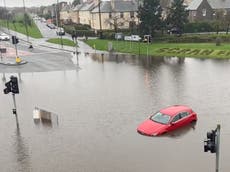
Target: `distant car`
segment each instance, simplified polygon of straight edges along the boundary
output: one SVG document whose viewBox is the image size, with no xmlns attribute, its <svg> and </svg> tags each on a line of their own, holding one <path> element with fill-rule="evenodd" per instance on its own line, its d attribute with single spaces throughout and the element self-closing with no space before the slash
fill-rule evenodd
<svg viewBox="0 0 230 172">
<path fill-rule="evenodd" d="M 48 27 L 51 29 L 55 29 L 56 27 L 54 24 L 50 23 L 48 23 L 47 26 Z"/>
<path fill-rule="evenodd" d="M 178 27 L 174 27 L 168 30 L 168 34 L 174 34 L 181 35 L 182 33 L 181 29 L 177 28 Z"/>
<path fill-rule="evenodd" d="M 122 33 L 115 33 L 115 39 L 118 40 L 123 40 L 124 38 L 124 34 Z"/>
<path fill-rule="evenodd" d="M 65 35 L 65 33 L 64 28 L 58 27 L 56 30 L 56 34 L 59 35 Z"/>
<path fill-rule="evenodd" d="M 2 41 L 6 41 L 10 40 L 10 36 L 4 33 L 0 33 L 0 40 Z"/>
<path fill-rule="evenodd" d="M 137 131 L 141 134 L 149 136 L 156 136 L 161 135 L 189 124 L 193 122 L 193 121 L 197 121 L 197 115 L 190 107 L 182 105 L 175 105 L 162 109 L 149 117 L 151 118 L 146 120 L 139 125 L 137 129 Z"/>
<path fill-rule="evenodd" d="M 126 36 L 125 35 L 124 40 L 129 41 L 140 41 L 141 39 L 142 38 L 138 35 L 132 35 L 130 36 Z"/>
</svg>

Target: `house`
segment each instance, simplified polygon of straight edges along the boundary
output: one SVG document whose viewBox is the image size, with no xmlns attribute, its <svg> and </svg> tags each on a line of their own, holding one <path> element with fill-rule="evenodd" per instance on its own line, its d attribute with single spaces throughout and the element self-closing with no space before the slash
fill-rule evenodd
<svg viewBox="0 0 230 172">
<path fill-rule="evenodd" d="M 71 10 L 69 14 L 70 16 L 71 21 L 74 23 L 79 24 L 80 22 L 79 12 L 81 7 L 82 7 L 82 4 L 79 4 L 77 5 L 73 8 Z"/>
<path fill-rule="evenodd" d="M 94 9 L 91 12 L 91 27 L 96 30 L 101 30 L 99 29 L 106 30 L 116 29 L 119 28 L 126 29 L 135 24 L 138 22 L 137 13 L 138 10 L 137 5 L 138 4 L 133 1 L 129 0 L 130 1 L 118 1 L 113 0 L 109 1 L 102 1 L 98 2 Z"/>
<path fill-rule="evenodd" d="M 71 5 L 69 4 L 65 5 L 60 11 L 60 21 L 65 24 L 70 23 L 71 22 L 71 18 L 70 13 L 72 9 L 71 10 Z"/>
<path fill-rule="evenodd" d="M 78 11 L 79 15 L 79 23 L 84 24 L 91 25 L 91 12 L 95 7 L 95 1 L 91 0 L 93 1 L 87 1 L 82 4 Z"/>
<path fill-rule="evenodd" d="M 230 1 L 228 0 L 193 0 L 189 5 L 187 9 L 189 12 L 189 20 L 190 22 L 199 21 L 210 21 L 216 18 L 217 16 L 217 12 L 221 12 L 223 16 L 224 15 L 228 15 L 226 14 L 230 13 Z"/>
</svg>

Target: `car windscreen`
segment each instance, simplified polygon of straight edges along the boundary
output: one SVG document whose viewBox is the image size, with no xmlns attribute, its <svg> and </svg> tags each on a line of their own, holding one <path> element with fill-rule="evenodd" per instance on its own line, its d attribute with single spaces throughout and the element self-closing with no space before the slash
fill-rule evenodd
<svg viewBox="0 0 230 172">
<path fill-rule="evenodd" d="M 162 114 L 161 112 L 157 112 L 157 113 L 150 117 L 151 120 L 158 123 L 164 124 L 168 124 L 170 119 L 170 116 L 166 114 Z"/>
</svg>

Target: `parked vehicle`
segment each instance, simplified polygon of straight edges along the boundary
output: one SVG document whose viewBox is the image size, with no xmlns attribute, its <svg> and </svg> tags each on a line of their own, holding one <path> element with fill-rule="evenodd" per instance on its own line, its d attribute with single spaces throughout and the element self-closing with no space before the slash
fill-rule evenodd
<svg viewBox="0 0 230 172">
<path fill-rule="evenodd" d="M 115 33 L 115 39 L 118 40 L 123 40 L 124 38 L 124 37 L 123 33 Z"/>
<path fill-rule="evenodd" d="M 65 35 L 65 33 L 64 28 L 58 27 L 56 30 L 56 34 L 59 35 Z"/>
<path fill-rule="evenodd" d="M 194 121 L 197 121 L 197 115 L 192 109 L 187 106 L 179 105 L 175 105 L 162 109 L 149 117 L 150 118 L 141 123 L 138 127 L 137 130 L 140 134 L 151 136 L 157 136 L 168 132 L 189 124 Z"/>
<path fill-rule="evenodd" d="M 50 23 L 48 23 L 47 26 L 48 27 L 51 29 L 55 29 L 56 27 L 54 24 Z"/>
<path fill-rule="evenodd" d="M 140 41 L 141 39 L 142 38 L 138 35 L 132 35 L 130 36 L 126 36 L 125 35 L 124 40 L 129 41 Z"/>
<path fill-rule="evenodd" d="M 176 27 L 174 27 L 168 30 L 168 34 L 174 34 L 181 35 L 182 33 L 180 29 Z"/>
<path fill-rule="evenodd" d="M 4 33 L 0 33 L 0 41 L 6 41 L 10 40 L 10 36 Z"/>
</svg>

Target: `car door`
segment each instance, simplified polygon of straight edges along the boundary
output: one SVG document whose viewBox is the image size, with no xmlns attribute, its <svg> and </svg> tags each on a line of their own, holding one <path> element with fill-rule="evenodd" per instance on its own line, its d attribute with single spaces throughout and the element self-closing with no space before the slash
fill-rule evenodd
<svg viewBox="0 0 230 172">
<path fill-rule="evenodd" d="M 190 121 L 189 114 L 191 113 L 184 111 L 186 112 L 181 112 L 180 115 L 181 113 L 181 118 L 182 122 L 181 120 L 182 124 L 182 125 L 186 125 L 186 124 L 190 123 L 191 119 Z"/>
<path fill-rule="evenodd" d="M 181 115 L 179 112 L 178 114 L 174 116 L 170 123 L 169 130 L 169 131 L 174 130 L 179 127 L 181 126 Z"/>
</svg>

